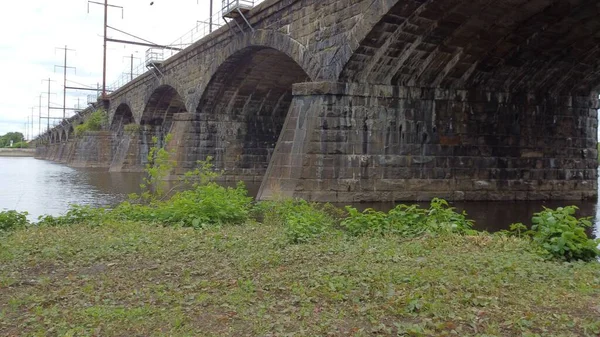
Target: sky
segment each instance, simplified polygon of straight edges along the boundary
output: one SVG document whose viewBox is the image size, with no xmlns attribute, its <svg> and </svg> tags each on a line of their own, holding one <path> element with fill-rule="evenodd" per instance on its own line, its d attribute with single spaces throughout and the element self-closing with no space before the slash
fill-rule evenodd
<svg viewBox="0 0 600 337">
<path fill-rule="evenodd" d="M 50 107 L 63 107 L 63 68 L 55 67 L 64 65 L 64 46 L 74 50 L 67 53 L 67 66 L 77 69 L 67 69 L 67 86 L 94 87 L 102 83 L 103 27 L 103 6 L 90 3 L 86 0 L 22 0 L 11 2 L 11 6 L 0 11 L 0 61 L 3 69 L 0 84 L 0 135 L 15 131 L 22 132 L 32 138 L 38 134 L 39 100 L 40 93 L 42 105 L 41 114 L 47 118 L 48 86 L 46 79 L 50 78 Z M 109 4 L 123 7 L 123 19 L 121 9 L 109 7 L 108 25 L 158 44 L 168 45 L 195 28 L 198 20 L 205 21 L 209 16 L 209 0 L 109 0 Z M 125 72 L 129 72 L 131 57 L 133 53 L 135 66 L 143 61 L 147 47 L 127 45 L 109 42 L 107 54 L 107 86 L 111 84 Z M 87 96 L 95 92 L 67 90 L 66 108 L 87 107 Z M 117 39 L 130 40 L 134 38 L 109 29 L 108 36 Z M 50 109 L 50 117 L 62 117 L 64 110 Z M 25 125 L 33 113 L 33 131 L 31 125 L 26 129 Z M 220 9 L 220 1 L 214 0 L 215 12 Z M 40 129 L 44 132 L 47 122 L 45 118 Z M 67 118 L 75 112 L 67 110 Z M 50 120 L 56 123 L 60 120 Z"/>
</svg>

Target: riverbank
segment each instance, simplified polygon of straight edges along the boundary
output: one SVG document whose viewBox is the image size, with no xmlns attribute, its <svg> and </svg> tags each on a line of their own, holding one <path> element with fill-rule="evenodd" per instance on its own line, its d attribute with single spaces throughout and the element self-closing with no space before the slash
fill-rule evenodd
<svg viewBox="0 0 600 337">
<path fill-rule="evenodd" d="M 32 227 L 15 231 L 0 240 L 0 335 L 66 335 L 277 336 L 289 335 L 306 336 L 451 336 L 597 336 L 600 332 L 600 263 L 570 263 L 545 260 L 531 250 L 530 243 L 523 239 L 483 233 L 476 235 L 430 235 L 409 239 L 393 235 L 351 237 L 334 232 L 305 244 L 287 244 L 284 227 L 250 221 L 244 225 L 211 227 L 204 230 L 118 221 L 100 224 L 84 224 L 61 227 Z"/>
<path fill-rule="evenodd" d="M 35 155 L 35 149 L 22 148 L 0 148 L 0 157 L 34 157 Z"/>
</svg>

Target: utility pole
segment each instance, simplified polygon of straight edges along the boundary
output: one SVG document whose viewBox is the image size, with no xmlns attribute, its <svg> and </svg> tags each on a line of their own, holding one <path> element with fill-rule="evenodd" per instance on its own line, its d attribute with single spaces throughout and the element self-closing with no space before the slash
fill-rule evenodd
<svg viewBox="0 0 600 337">
<path fill-rule="evenodd" d="M 129 72 L 130 77 L 130 81 L 132 81 L 134 77 L 133 68 L 134 68 L 133 65 L 134 59 L 140 59 L 134 56 L 133 52 L 129 57 L 127 56 L 123 56 L 123 58 L 128 58 L 130 61 L 130 74 Z"/>
<path fill-rule="evenodd" d="M 26 123 L 24 125 L 24 130 L 23 137 L 24 137 L 23 141 L 26 141 L 28 139 L 29 135 L 28 136 L 29 122 L 29 116 L 27 116 Z"/>
<path fill-rule="evenodd" d="M 213 0 L 210 0 L 210 8 L 209 25 L 209 33 L 212 33 L 213 25 Z"/>
<path fill-rule="evenodd" d="M 41 105 L 41 100 L 42 96 L 41 93 L 39 96 L 38 111 L 39 116 L 38 121 L 38 135 L 42 134 L 41 133 L 41 118 L 42 120 L 41 110 L 42 106 Z"/>
<path fill-rule="evenodd" d="M 103 82 L 102 101 L 106 100 L 106 74 L 107 54 L 107 31 L 108 23 L 107 19 L 108 15 L 108 0 L 105 0 L 104 5 L 104 20 L 103 47 Z"/>
<path fill-rule="evenodd" d="M 130 65 L 130 79 L 132 82 L 133 78 L 133 54 L 131 54 Z"/>
<path fill-rule="evenodd" d="M 67 68 L 76 69 L 75 67 L 68 67 L 67 64 L 67 52 L 70 51 L 76 51 L 72 49 L 68 49 L 66 44 L 64 48 L 56 48 L 64 50 L 64 64 L 63 66 L 59 66 L 55 65 L 55 69 L 56 67 L 63 68 L 64 72 L 63 83 L 64 88 L 63 93 L 63 119 L 66 118 L 66 92 L 67 88 L 66 81 L 67 81 L 66 76 Z"/>
<path fill-rule="evenodd" d="M 47 130 L 45 131 L 49 131 L 50 129 L 50 99 L 51 91 L 50 93 L 51 87 L 51 82 L 53 82 L 50 77 L 46 80 L 42 80 L 42 82 L 48 81 L 48 85 L 47 98 L 48 100 L 47 105 L 48 103 L 47 110 Z"/>
<path fill-rule="evenodd" d="M 106 70 L 107 58 L 106 60 L 107 52 L 107 45 L 108 37 L 107 39 L 108 21 L 108 7 L 114 7 L 122 9 L 122 18 L 123 16 L 123 7 L 119 6 L 113 5 L 108 4 L 108 0 L 105 0 L 104 3 L 93 1 L 88 1 L 88 14 L 89 12 L 89 5 L 90 3 L 104 6 L 104 15 L 103 38 L 103 73 L 102 96 L 102 100 L 106 100 Z"/>
<path fill-rule="evenodd" d="M 33 137 L 33 134 L 34 130 L 33 132 L 34 115 L 34 111 L 35 107 L 31 107 L 32 110 L 31 115 L 31 120 L 30 135 L 30 139 L 34 138 Z"/>
</svg>

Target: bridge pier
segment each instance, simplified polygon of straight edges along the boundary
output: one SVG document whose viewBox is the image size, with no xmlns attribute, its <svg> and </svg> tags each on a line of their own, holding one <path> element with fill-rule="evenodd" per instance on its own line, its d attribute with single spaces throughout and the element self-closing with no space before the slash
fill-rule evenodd
<svg viewBox="0 0 600 337">
<path fill-rule="evenodd" d="M 575 200 L 595 197 L 597 192 L 597 153 L 596 144 L 598 96 L 543 96 L 524 93 L 515 93 L 327 82 L 295 84 L 293 88 L 293 100 L 273 156 L 258 195 L 258 199 L 270 199 L 279 196 L 298 197 L 317 201 L 340 202 L 427 200 L 440 196 L 450 200 Z"/>
</svg>

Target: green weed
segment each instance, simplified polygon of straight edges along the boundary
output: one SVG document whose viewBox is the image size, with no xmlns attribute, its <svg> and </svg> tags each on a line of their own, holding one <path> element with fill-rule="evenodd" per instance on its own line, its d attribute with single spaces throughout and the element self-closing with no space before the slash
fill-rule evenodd
<svg viewBox="0 0 600 337">
<path fill-rule="evenodd" d="M 27 226 L 30 224 L 27 218 L 28 212 L 19 212 L 12 210 L 8 211 L 4 211 L 0 212 L 0 231 L 6 231 L 13 230 Z"/>
<path fill-rule="evenodd" d="M 355 207 L 345 206 L 349 216 L 342 220 L 341 225 L 348 233 L 355 236 L 368 234 L 369 235 L 397 234 L 406 237 L 414 237 L 425 234 L 442 234 L 455 233 L 470 234 L 475 232 L 471 229 L 474 221 L 468 219 L 465 212 L 457 213 L 445 200 L 436 198 L 431 201 L 429 209 L 425 209 L 421 208 L 417 205 L 398 205 L 393 209 L 386 213 L 370 209 L 360 212 Z"/>
</svg>

